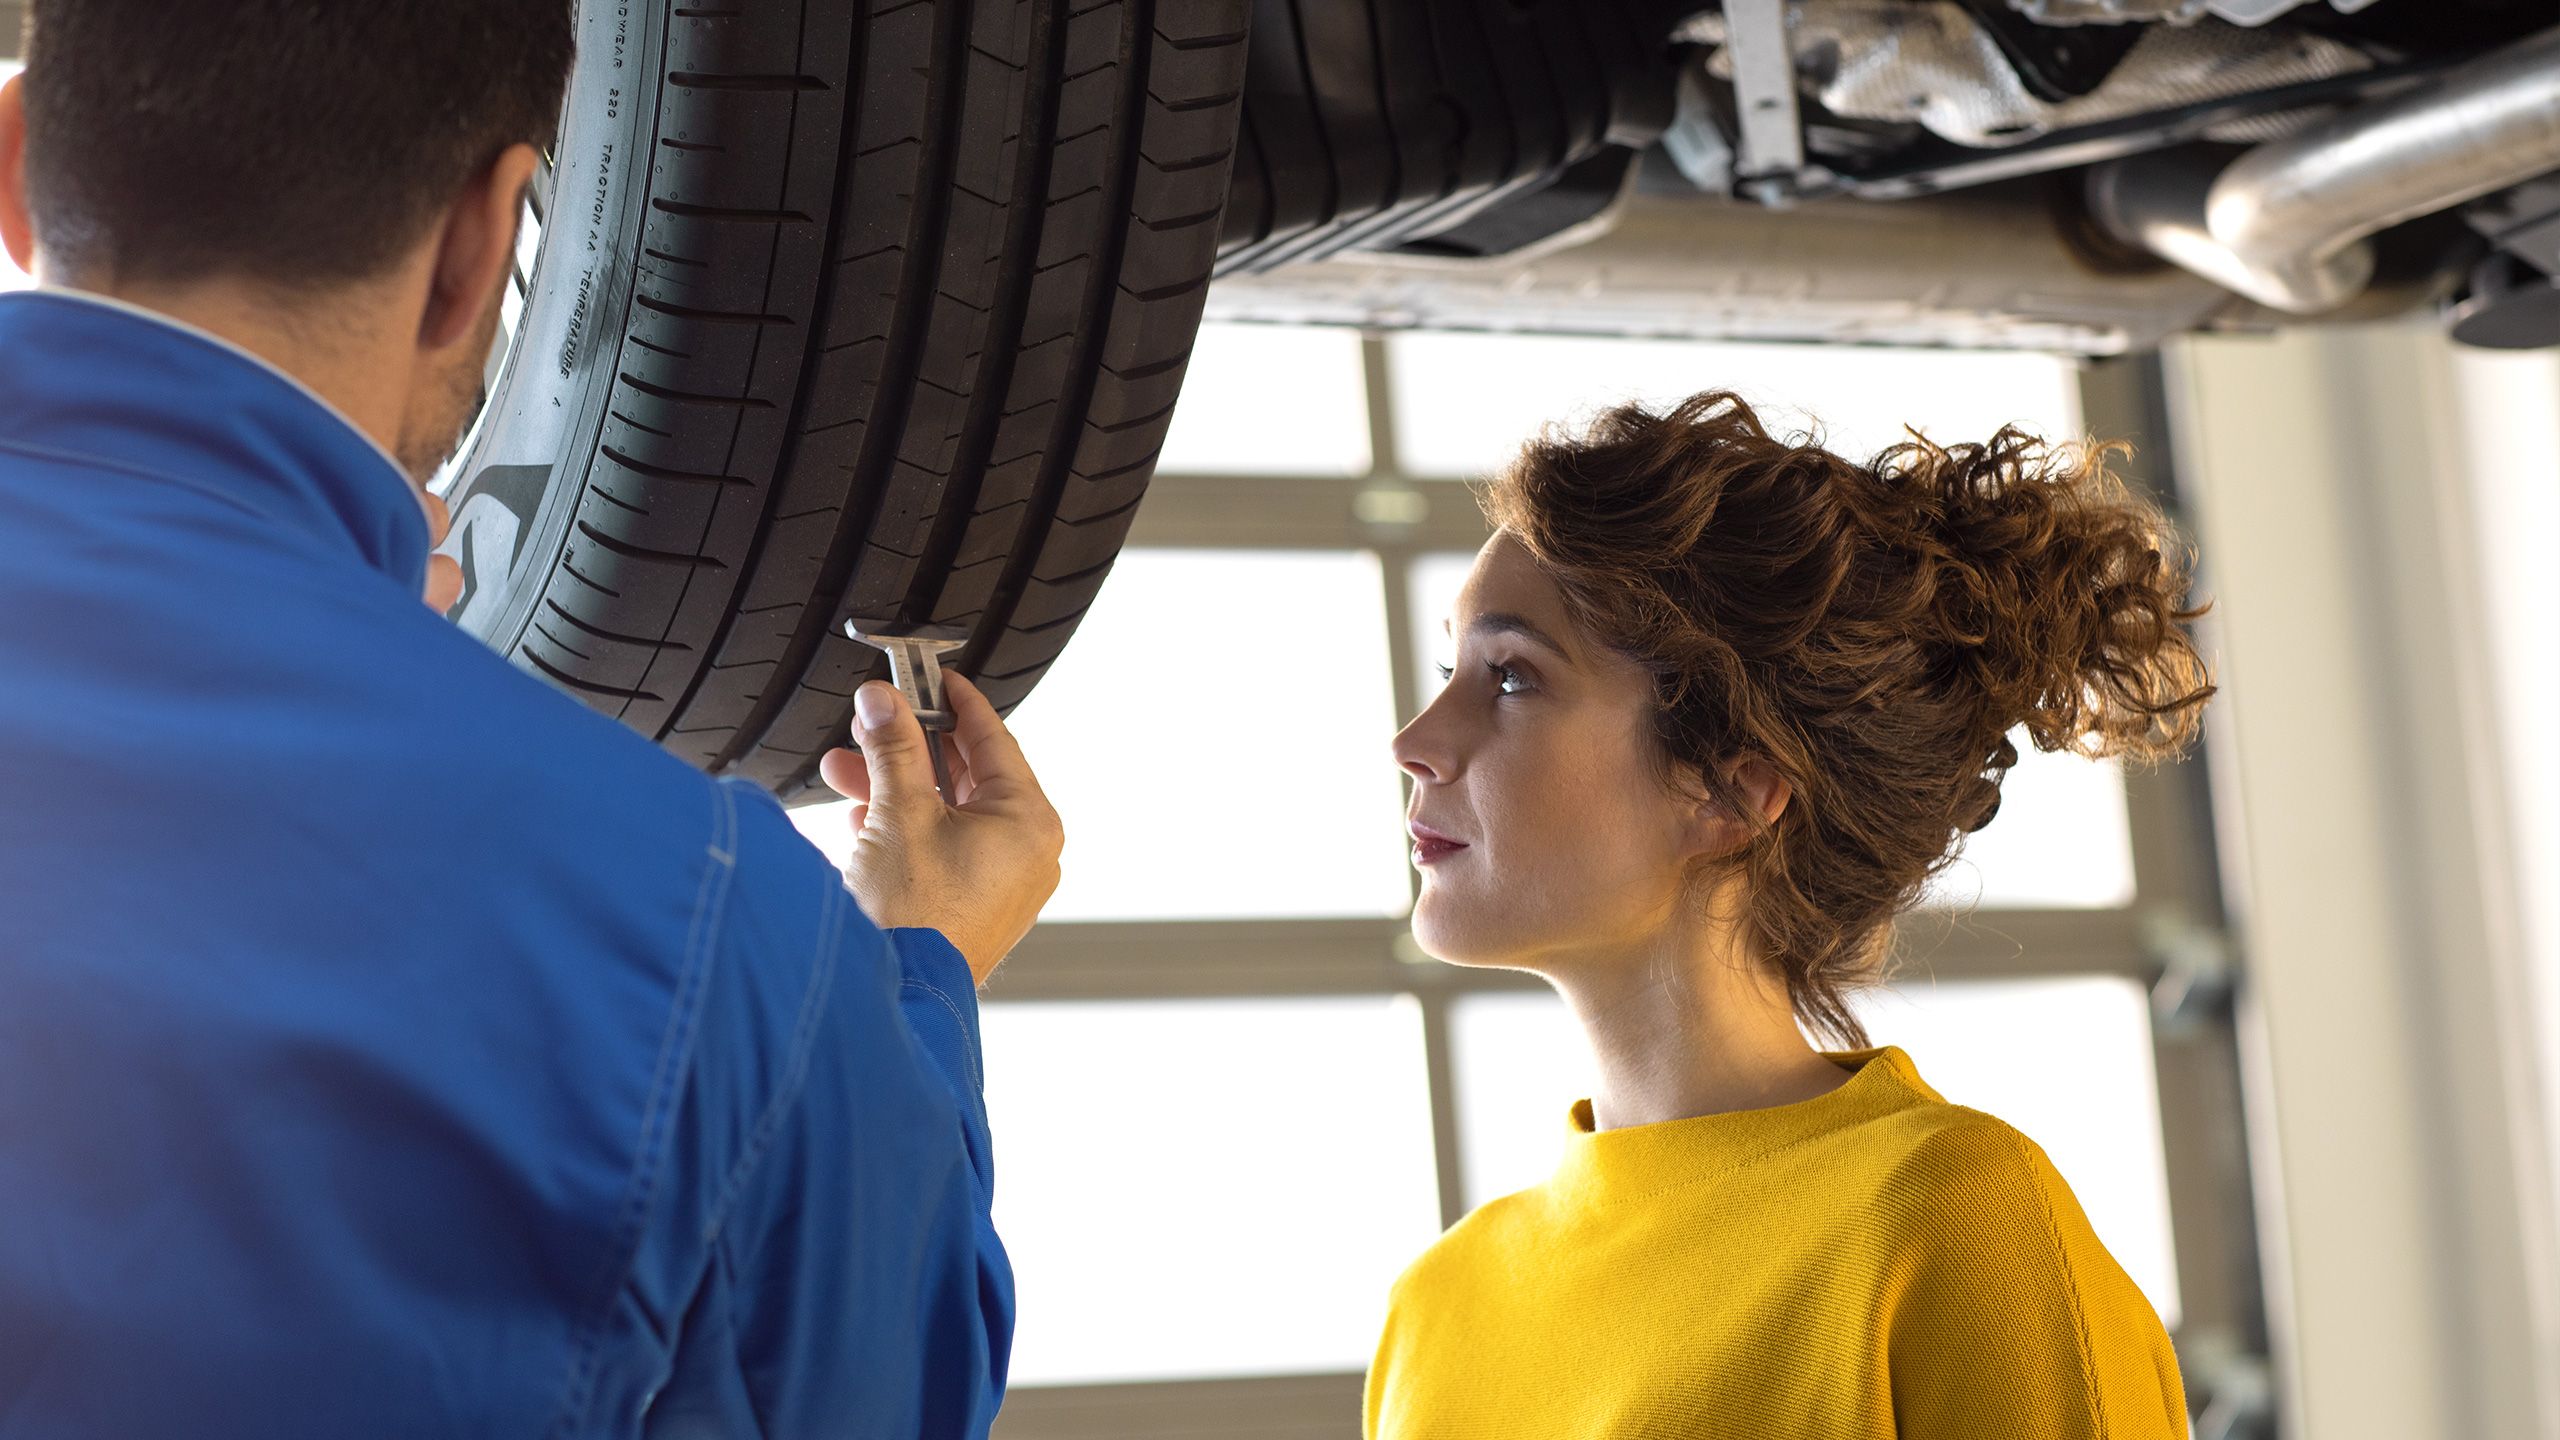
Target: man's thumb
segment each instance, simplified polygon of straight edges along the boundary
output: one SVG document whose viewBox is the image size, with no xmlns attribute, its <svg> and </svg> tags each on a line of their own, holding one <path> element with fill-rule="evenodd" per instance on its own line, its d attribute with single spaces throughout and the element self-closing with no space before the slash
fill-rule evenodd
<svg viewBox="0 0 2560 1440">
<path fill-rule="evenodd" d="M 869 773 L 873 817 L 877 818 L 884 806 L 893 813 L 926 799 L 940 803 L 921 724 L 894 685 L 877 680 L 860 685 L 855 698 L 856 717 L 855 738 Z"/>
</svg>

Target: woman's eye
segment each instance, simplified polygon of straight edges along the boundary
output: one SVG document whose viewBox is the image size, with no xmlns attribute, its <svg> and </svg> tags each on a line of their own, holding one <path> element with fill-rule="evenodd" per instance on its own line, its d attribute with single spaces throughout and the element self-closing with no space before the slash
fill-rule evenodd
<svg viewBox="0 0 2560 1440">
<path fill-rule="evenodd" d="M 1527 687 L 1523 674 L 1512 666 L 1488 661 L 1484 668 L 1494 677 L 1498 694 L 1516 694 Z M 1454 681 L 1455 671 L 1450 664 L 1435 662 L 1433 667 L 1443 682 Z"/>
</svg>

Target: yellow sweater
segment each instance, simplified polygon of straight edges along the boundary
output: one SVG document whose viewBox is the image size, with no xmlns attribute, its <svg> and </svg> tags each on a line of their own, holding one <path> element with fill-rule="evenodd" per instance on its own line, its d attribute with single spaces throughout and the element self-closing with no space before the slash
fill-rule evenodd
<svg viewBox="0 0 2560 1440">
<path fill-rule="evenodd" d="M 1854 1075 L 1836 1090 L 1806 1102 L 1594 1133 L 1588 1101 L 1574 1106 L 1568 1156 L 1545 1184 L 1483 1205 L 1443 1235 L 1398 1281 L 1366 1393 L 1369 1440 L 1886 1440 L 2006 1440 L 2010 1437 L 2173 1440 L 2189 1433 L 2182 1384 L 2167 1334 L 2144 1296 L 2099 1242 L 2070 1190 L 2040 1148 L 1997 1118 L 1943 1101 L 1898 1047 L 1824 1053 Z"/>
</svg>

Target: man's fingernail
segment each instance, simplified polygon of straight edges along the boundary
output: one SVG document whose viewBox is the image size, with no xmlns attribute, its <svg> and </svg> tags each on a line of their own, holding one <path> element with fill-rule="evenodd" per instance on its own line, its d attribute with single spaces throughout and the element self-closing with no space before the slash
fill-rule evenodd
<svg viewBox="0 0 2560 1440">
<path fill-rule="evenodd" d="M 856 697 L 856 708 L 859 724 L 865 729 L 876 729 L 890 722 L 896 713 L 894 690 L 884 682 L 872 681 L 859 686 Z"/>
</svg>

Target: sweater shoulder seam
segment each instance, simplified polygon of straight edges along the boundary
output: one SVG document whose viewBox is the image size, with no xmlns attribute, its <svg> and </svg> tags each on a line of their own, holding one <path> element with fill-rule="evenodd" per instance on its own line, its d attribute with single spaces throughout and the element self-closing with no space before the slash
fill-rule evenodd
<svg viewBox="0 0 2560 1440">
<path fill-rule="evenodd" d="M 2092 1338 L 2079 1279 L 2063 1240 L 2059 1218 L 2055 1213 L 2050 1192 L 2021 1133 L 1992 1116 L 1995 1129 L 2022 1163 L 2044 1219 L 2046 1234 L 2062 1276 L 2065 1297 L 2072 1317 L 2083 1395 L 2096 1427 L 2095 1440 L 2108 1440 L 2108 1418 L 2096 1385 Z"/>
</svg>

